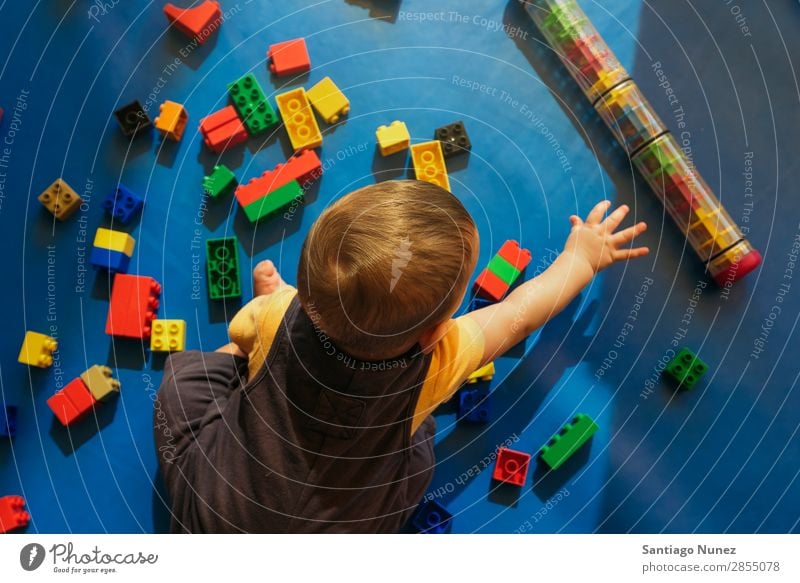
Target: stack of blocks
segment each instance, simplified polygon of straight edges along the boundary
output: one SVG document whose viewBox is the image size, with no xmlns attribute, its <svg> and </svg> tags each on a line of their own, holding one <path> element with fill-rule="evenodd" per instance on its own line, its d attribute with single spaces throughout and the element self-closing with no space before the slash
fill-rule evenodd
<svg viewBox="0 0 800 583">
<path fill-rule="evenodd" d="M 450 190 L 450 184 L 444 159 L 441 142 L 437 140 L 416 144 L 411 146 L 411 155 L 416 178 L 418 180 L 427 181 L 443 188 L 449 192 Z"/>
<path fill-rule="evenodd" d="M 112 273 L 126 273 L 128 269 L 136 241 L 127 233 L 104 228 L 97 229 L 89 262 L 97 269 L 105 269 Z"/>
<path fill-rule="evenodd" d="M 235 238 L 210 239 L 206 241 L 207 259 L 207 267 L 209 298 L 213 300 L 241 297 L 241 289 L 239 265 L 238 261 L 237 242 Z"/>
<path fill-rule="evenodd" d="M 155 127 L 161 132 L 164 138 L 176 141 L 180 141 L 183 135 L 188 119 L 188 115 L 182 104 L 167 100 L 159 107 L 159 115 L 154 122 Z"/>
<path fill-rule="evenodd" d="M 143 210 L 144 200 L 135 193 L 120 183 L 117 188 L 107 196 L 103 203 L 103 207 L 114 221 L 123 225 L 127 224 L 137 216 Z"/>
<path fill-rule="evenodd" d="M 483 297 L 496 302 L 501 300 L 504 295 L 531 261 L 531 253 L 525 249 L 521 249 L 516 241 L 506 241 L 490 262 L 487 268 L 483 270 L 476 280 L 474 286 L 475 292 Z"/>
<path fill-rule="evenodd" d="M 129 275 L 120 273 L 115 276 L 109 306 L 109 310 L 105 329 L 106 334 L 126 338 L 145 340 L 150 338 L 151 332 L 151 325 L 159 305 L 159 298 L 161 291 L 161 287 L 155 279 L 145 276 Z"/>
<path fill-rule="evenodd" d="M 65 220 L 78 209 L 83 201 L 81 197 L 62 179 L 59 178 L 43 192 L 39 195 L 38 199 L 41 204 L 59 220 Z"/>
<path fill-rule="evenodd" d="M 261 87 L 253 74 L 249 73 L 228 86 L 228 92 L 234 107 L 249 133 L 255 136 L 265 131 L 277 122 L 277 117 L 274 110 L 268 101 Z"/>
<path fill-rule="evenodd" d="M 20 528 L 23 528 L 29 524 L 30 516 L 25 510 L 25 500 L 20 496 L 5 496 L 0 498 L 0 534 L 4 534 Z"/>
<path fill-rule="evenodd" d="M 27 331 L 18 357 L 18 362 L 32 366 L 42 368 L 46 368 L 52 365 L 53 361 L 52 354 L 58 347 L 57 341 L 53 338 L 47 335 L 31 331 Z"/>
<path fill-rule="evenodd" d="M 598 429 L 597 424 L 587 414 L 579 413 L 556 434 L 540 449 L 539 456 L 552 470 L 556 470 L 580 448 L 587 441 L 591 438 Z"/>
<path fill-rule="evenodd" d="M 183 320 L 171 319 L 157 319 L 152 321 L 151 350 L 155 352 L 174 352 L 183 351 L 185 347 L 186 331 L 186 322 Z"/>
<path fill-rule="evenodd" d="M 206 195 L 210 196 L 215 199 L 221 198 L 232 192 L 238 186 L 238 182 L 235 177 L 232 171 L 224 165 L 216 165 L 210 175 L 203 178 L 203 189 Z"/>
</svg>

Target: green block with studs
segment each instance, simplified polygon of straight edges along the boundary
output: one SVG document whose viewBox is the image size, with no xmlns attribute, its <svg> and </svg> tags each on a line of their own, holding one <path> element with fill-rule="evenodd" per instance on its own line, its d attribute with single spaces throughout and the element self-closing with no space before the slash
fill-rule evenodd
<svg viewBox="0 0 800 583">
<path fill-rule="evenodd" d="M 678 384 L 680 388 L 691 390 L 701 379 L 708 370 L 708 365 L 701 360 L 688 348 L 683 347 L 676 355 L 666 366 L 664 373 L 675 380 Z"/>
<path fill-rule="evenodd" d="M 304 192 L 297 180 L 293 180 L 285 185 L 274 190 L 265 196 L 251 203 L 244 207 L 244 211 L 246 215 L 251 222 L 255 222 L 269 217 L 281 211 L 289 206 L 296 200 L 299 205 L 303 200 Z"/>
<path fill-rule="evenodd" d="M 249 73 L 238 80 L 228 85 L 228 92 L 235 108 L 246 128 L 251 135 L 258 135 L 277 123 L 278 117 L 265 95 L 253 73 Z"/>
<path fill-rule="evenodd" d="M 592 418 L 585 414 L 579 413 L 556 434 L 540 449 L 539 456 L 552 470 L 556 470 L 565 462 L 585 443 L 593 436 L 599 427 Z"/>
<path fill-rule="evenodd" d="M 205 193 L 213 198 L 217 199 L 227 195 L 231 192 L 238 186 L 238 182 L 232 171 L 224 165 L 216 165 L 211 174 L 203 178 L 203 188 Z"/>
<path fill-rule="evenodd" d="M 510 286 L 514 283 L 519 276 L 521 272 L 517 269 L 509 262 L 497 253 L 490 261 L 488 265 L 488 270 Z"/>
<path fill-rule="evenodd" d="M 210 239 L 206 241 L 208 286 L 210 299 L 223 299 L 241 296 L 241 288 L 237 246 L 237 240 L 233 237 L 226 238 Z"/>
</svg>

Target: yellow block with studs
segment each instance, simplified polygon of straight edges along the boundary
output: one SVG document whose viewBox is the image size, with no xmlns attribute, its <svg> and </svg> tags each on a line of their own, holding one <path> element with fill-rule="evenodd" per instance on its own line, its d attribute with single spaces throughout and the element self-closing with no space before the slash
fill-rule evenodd
<svg viewBox="0 0 800 583">
<path fill-rule="evenodd" d="M 183 105 L 178 103 L 167 100 L 159 108 L 159 116 L 155 118 L 154 123 L 155 127 L 161 132 L 164 137 L 176 141 L 180 141 L 188 121 L 188 115 Z"/>
<path fill-rule="evenodd" d="M 437 185 L 450 192 L 450 185 L 441 145 L 441 142 L 437 140 L 411 145 L 411 155 L 417 180 L 426 181 Z"/>
<path fill-rule="evenodd" d="M 101 227 L 97 229 L 94 241 L 93 243 L 94 247 L 98 247 L 124 253 L 128 258 L 132 256 L 134 250 L 135 242 L 134 238 L 127 233 Z"/>
<path fill-rule="evenodd" d="M 38 199 L 41 204 L 59 220 L 65 220 L 79 208 L 83 200 L 63 179 L 59 178 L 43 192 L 39 195 Z"/>
<path fill-rule="evenodd" d="M 471 384 L 480 381 L 488 381 L 492 379 L 495 373 L 495 367 L 493 362 L 491 362 L 486 365 L 482 367 L 474 372 L 468 377 L 466 382 Z"/>
<path fill-rule="evenodd" d="M 112 377 L 112 371 L 109 367 L 101 365 L 94 365 L 79 376 L 97 401 L 104 401 L 120 392 L 120 382 Z"/>
<path fill-rule="evenodd" d="M 285 127 L 288 133 L 292 145 L 295 151 L 310 148 L 316 148 L 321 146 L 323 140 L 304 88 L 298 88 L 276 96 L 276 101 Z"/>
<path fill-rule="evenodd" d="M 172 352 L 183 351 L 185 347 L 186 329 L 186 323 L 184 320 L 168 319 L 157 319 L 152 321 L 151 346 L 151 351 L 166 352 Z"/>
<path fill-rule="evenodd" d="M 25 335 L 18 359 L 20 363 L 41 368 L 46 368 L 52 365 L 53 361 L 52 354 L 58 347 L 57 341 L 53 338 L 47 335 L 31 331 L 27 331 Z"/>
<path fill-rule="evenodd" d="M 307 96 L 313 107 L 328 124 L 334 124 L 338 122 L 341 116 L 348 115 L 350 108 L 350 103 L 347 98 L 336 85 L 330 77 L 325 77 L 319 82 L 307 91 Z"/>
<path fill-rule="evenodd" d="M 376 130 L 376 138 L 381 155 L 385 157 L 390 155 L 407 149 L 410 144 L 410 134 L 405 123 L 401 121 L 393 121 L 389 126 L 383 125 Z"/>
</svg>

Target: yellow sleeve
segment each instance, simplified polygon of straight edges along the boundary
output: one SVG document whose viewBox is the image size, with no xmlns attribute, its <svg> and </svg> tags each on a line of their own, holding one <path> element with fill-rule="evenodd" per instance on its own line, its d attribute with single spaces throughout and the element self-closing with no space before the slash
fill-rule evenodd
<svg viewBox="0 0 800 583">
<path fill-rule="evenodd" d="M 240 310 L 231 321 L 229 328 L 229 334 L 231 341 L 237 344 L 249 357 L 248 369 L 251 379 L 261 369 L 269 352 L 278 329 L 286 311 L 298 291 L 293 287 L 286 285 L 280 289 L 267 295 L 257 296 Z"/>
<path fill-rule="evenodd" d="M 427 416 L 442 403 L 450 399 L 471 373 L 478 369 L 483 355 L 484 347 L 483 334 L 477 322 L 470 318 L 462 317 L 450 321 L 449 329 L 433 350 L 430 367 L 426 377 L 416 407 L 412 427 L 412 435 Z"/>
</svg>

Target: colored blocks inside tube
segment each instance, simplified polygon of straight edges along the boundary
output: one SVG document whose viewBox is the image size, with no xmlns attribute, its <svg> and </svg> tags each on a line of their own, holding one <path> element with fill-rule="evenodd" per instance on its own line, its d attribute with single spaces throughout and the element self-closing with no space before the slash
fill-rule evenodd
<svg viewBox="0 0 800 583">
<path fill-rule="evenodd" d="M 465 382 L 471 384 L 481 381 L 483 382 L 492 380 L 495 373 L 495 367 L 493 362 L 490 362 L 472 373 L 467 378 Z"/>
<path fill-rule="evenodd" d="M 385 157 L 398 152 L 408 149 L 410 145 L 410 134 L 405 123 L 401 121 L 393 121 L 389 126 L 383 125 L 378 127 L 376 131 L 376 139 L 381 155 Z"/>
<path fill-rule="evenodd" d="M 38 199 L 41 204 L 59 220 L 65 220 L 78 209 L 83 201 L 82 199 L 63 179 L 59 178 L 43 192 L 39 195 Z"/>
<path fill-rule="evenodd" d="M 25 501 L 23 497 L 19 496 L 5 496 L 0 498 L 0 534 L 4 534 L 25 527 L 29 524 L 30 518 L 29 513 L 25 511 Z"/>
<path fill-rule="evenodd" d="M 124 274 L 120 273 L 115 276 L 110 300 L 105 332 L 109 335 L 141 340 L 148 339 L 151 334 L 151 324 L 159 305 L 159 298 L 161 291 L 161 286 L 152 277 Z"/>
<path fill-rule="evenodd" d="M 47 335 L 31 331 L 27 331 L 24 338 L 17 362 L 41 368 L 46 368 L 52 365 L 53 361 L 52 354 L 58 347 L 58 342 L 53 338 Z"/>
<path fill-rule="evenodd" d="M 693 389 L 708 370 L 708 365 L 701 360 L 688 348 L 683 347 L 667 365 L 663 373 L 677 382 L 679 388 L 683 388 L 689 390 Z"/>
<path fill-rule="evenodd" d="M 467 388 L 461 389 L 458 394 L 458 413 L 457 418 L 460 420 L 475 423 L 483 423 L 488 422 L 490 415 L 490 394 L 488 388 L 483 387 L 477 388 Z"/>
<path fill-rule="evenodd" d="M 427 534 L 441 534 L 446 533 L 453 517 L 451 513 L 440 504 L 433 500 L 426 500 L 420 504 L 412 519 L 412 524 L 420 533 Z"/>
<path fill-rule="evenodd" d="M 278 120 L 276 113 L 267 99 L 259 83 L 251 72 L 236 81 L 228 85 L 229 95 L 235 108 L 248 131 L 252 135 L 257 135 L 265 131 L 275 124 Z"/>
<path fill-rule="evenodd" d="M 213 152 L 220 153 L 231 147 L 238 145 L 246 141 L 249 136 L 235 107 L 229 105 L 207 116 L 201 120 L 199 129 L 205 145 Z M 257 129 L 262 127 L 259 123 L 263 123 L 263 116 L 252 116 L 248 119 Z M 274 123 L 274 112 L 272 112 L 273 121 L 270 123 Z"/>
<path fill-rule="evenodd" d="M 234 191 L 238 183 L 232 171 L 224 165 L 216 165 L 211 174 L 203 178 L 203 188 L 205 193 L 215 199 L 221 198 Z"/>
<path fill-rule="evenodd" d="M 145 129 L 151 127 L 152 123 L 146 112 L 138 100 L 134 101 L 115 111 L 114 115 L 123 134 L 127 137 L 134 137 L 139 134 Z"/>
<path fill-rule="evenodd" d="M 269 69 L 272 73 L 278 76 L 299 74 L 310 70 L 311 66 L 310 58 L 304 37 L 295 39 L 274 44 L 270 46 L 267 52 L 267 56 Z"/>
<path fill-rule="evenodd" d="M 228 238 L 210 239 L 206 241 L 207 261 L 207 269 L 209 298 L 214 300 L 241 296 L 240 270 L 238 259 L 237 240 L 233 237 Z"/>
<path fill-rule="evenodd" d="M 100 247 L 93 247 L 90 254 L 89 261 L 92 266 L 96 269 L 108 271 L 110 273 L 127 273 L 131 261 L 131 257 L 122 252 Z"/>
<path fill-rule="evenodd" d="M 523 486 L 526 481 L 531 458 L 531 455 L 506 448 L 499 448 L 497 454 L 495 467 L 492 476 L 494 480 L 518 486 Z"/>
<path fill-rule="evenodd" d="M 299 88 L 275 96 L 276 100 L 283 122 L 295 152 L 307 148 L 316 148 L 322 144 L 322 136 L 304 89 Z"/>
<path fill-rule="evenodd" d="M 307 90 L 307 97 L 314 108 L 325 121 L 329 124 L 334 124 L 338 122 L 341 117 L 347 115 L 350 109 L 350 102 L 335 84 L 330 77 L 325 77 L 311 88 Z"/>
<path fill-rule="evenodd" d="M 633 81 L 628 81 L 616 87 L 606 94 L 596 103 L 595 108 L 618 141 L 629 155 L 657 137 L 667 131 L 667 129 L 650 104 Z"/>
<path fill-rule="evenodd" d="M 219 26 L 222 19 L 219 2 L 211 0 L 206 1 L 192 8 L 179 8 L 168 2 L 164 7 L 164 12 L 169 22 L 184 35 L 200 44 L 204 43 Z"/>
<path fill-rule="evenodd" d="M 597 424 L 587 414 L 577 414 L 569 423 L 565 424 L 557 434 L 553 435 L 549 441 L 540 450 L 539 455 L 541 460 L 554 470 L 558 469 L 569 458 L 585 443 L 591 438 L 598 429 Z"/>
<path fill-rule="evenodd" d="M 743 240 L 708 263 L 707 268 L 715 283 L 721 287 L 729 286 L 757 268 L 762 263 L 762 256 L 747 240 Z"/>
<path fill-rule="evenodd" d="M 69 426 L 85 417 L 97 402 L 97 401 L 81 379 L 77 377 L 55 394 L 46 402 L 62 425 Z"/>
<path fill-rule="evenodd" d="M 121 184 L 116 189 L 107 196 L 103 202 L 103 207 L 108 214 L 117 222 L 123 225 L 127 224 L 137 216 L 142 211 L 144 204 L 144 200 L 135 193 Z"/>
<path fill-rule="evenodd" d="M 468 153 L 471 149 L 471 142 L 464 126 L 463 122 L 460 121 L 435 129 L 434 139 L 441 141 L 444 158 L 448 158 L 463 153 Z"/>
<path fill-rule="evenodd" d="M 175 141 L 180 141 L 183 135 L 188 119 L 188 115 L 182 104 L 167 100 L 159 108 L 159 115 L 154 122 L 155 126 L 165 138 Z"/>
<path fill-rule="evenodd" d="M 113 377 L 112 371 L 109 367 L 101 365 L 94 365 L 85 371 L 80 375 L 80 379 L 88 389 L 94 398 L 99 402 L 105 401 L 114 396 L 118 395 L 120 388 L 120 382 Z"/>
<path fill-rule="evenodd" d="M 152 351 L 161 352 L 176 352 L 185 350 L 186 330 L 186 322 L 183 320 L 171 319 L 157 319 L 152 321 L 151 348 Z"/>
<path fill-rule="evenodd" d="M 450 191 L 450 184 L 444 159 L 441 142 L 436 140 L 413 145 L 411 147 L 411 155 L 416 177 L 418 180 L 427 181 Z"/>
<path fill-rule="evenodd" d="M 15 437 L 17 430 L 18 408 L 12 405 L 8 405 L 0 409 L 0 437 L 7 437 L 11 438 Z"/>
<path fill-rule="evenodd" d="M 271 217 L 293 204 L 299 204 L 303 201 L 304 195 L 304 191 L 300 185 L 295 179 L 288 183 L 274 190 L 265 196 L 243 207 L 245 214 L 250 221 L 254 222 Z"/>
</svg>

